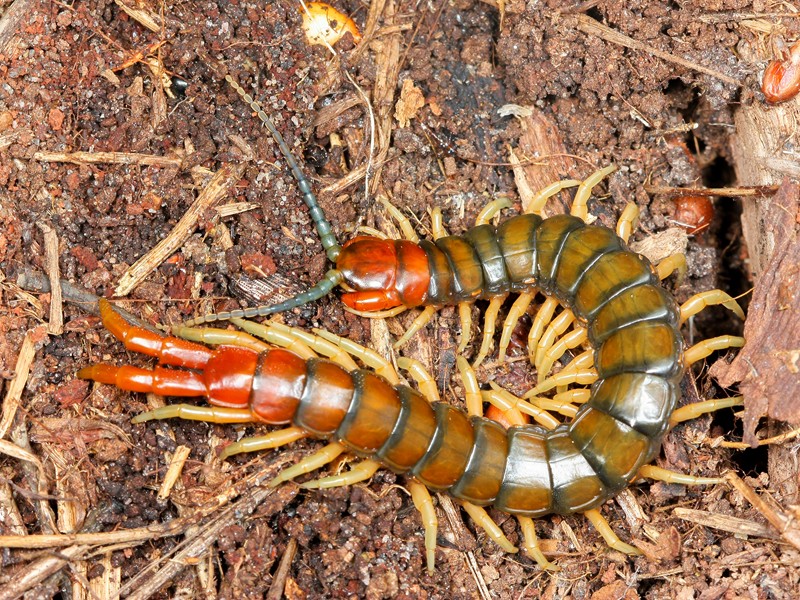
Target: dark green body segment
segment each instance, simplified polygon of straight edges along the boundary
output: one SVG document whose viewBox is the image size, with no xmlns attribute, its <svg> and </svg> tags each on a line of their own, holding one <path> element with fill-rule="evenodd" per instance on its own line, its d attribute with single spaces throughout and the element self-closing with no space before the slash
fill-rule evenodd
<svg viewBox="0 0 800 600">
<path fill-rule="evenodd" d="M 535 425 L 506 429 L 483 417 L 467 417 L 462 411 L 444 403 L 429 404 L 418 392 L 403 386 L 392 386 L 369 371 L 354 371 L 352 400 L 345 411 L 347 390 L 320 404 L 322 413 L 344 414 L 334 436 L 360 454 L 373 456 L 397 472 L 408 473 L 427 486 L 481 506 L 490 504 L 507 513 L 535 517 L 551 513 L 566 514 L 595 508 L 634 480 L 641 466 L 654 459 L 679 396 L 678 383 L 683 374 L 683 340 L 678 329 L 679 309 L 672 297 L 661 288 L 650 262 L 627 249 L 614 231 L 565 215 L 544 219 L 534 215 L 520 215 L 494 227 L 482 224 L 462 236 L 451 236 L 419 244 L 428 257 L 431 277 L 426 304 L 440 306 L 516 292 L 540 292 L 557 297 L 587 328 L 598 374 L 587 402 L 581 406 L 574 420 L 549 431 Z M 298 410 L 311 427 L 317 419 L 303 399 Z M 311 365 L 308 378 L 312 380 L 318 366 Z M 326 435 L 322 427 L 312 431 Z"/>
</svg>

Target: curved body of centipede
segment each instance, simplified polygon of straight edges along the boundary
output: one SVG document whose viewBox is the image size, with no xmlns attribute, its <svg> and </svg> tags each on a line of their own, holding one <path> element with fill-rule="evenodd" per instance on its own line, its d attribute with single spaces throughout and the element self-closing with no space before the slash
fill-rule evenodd
<svg viewBox="0 0 800 600">
<path fill-rule="evenodd" d="M 659 451 L 663 436 L 671 424 L 738 401 L 710 402 L 679 417 L 674 411 L 686 366 L 716 349 L 741 345 L 742 339 L 726 335 L 685 350 L 679 324 L 708 304 L 719 303 L 741 314 L 733 298 L 716 290 L 696 297 L 680 307 L 658 283 L 663 273 L 625 245 L 631 218 L 622 219 L 618 231 L 586 223 L 585 205 L 593 186 L 614 168 L 603 169 L 584 181 L 562 181 L 539 193 L 542 200 L 566 187 L 579 186 L 572 214 L 544 218 L 538 214 L 517 215 L 496 226 L 482 223 L 462 235 L 440 235 L 433 241 L 392 240 L 362 235 L 340 247 L 289 149 L 271 125 L 271 129 L 298 180 L 328 255 L 337 265 L 316 287 L 282 304 L 200 317 L 194 323 L 228 318 L 255 334 L 254 326 L 239 319 L 287 310 L 325 295 L 341 282 L 346 288 L 342 301 L 353 310 L 369 312 L 427 306 L 407 335 L 421 327 L 437 307 L 490 299 L 478 363 L 488 351 L 498 310 L 509 293 L 519 294 L 504 326 L 504 339 L 538 292 L 547 296 L 544 325 L 558 303 L 565 307 L 556 337 L 573 321 L 577 328 L 559 344 L 542 343 L 532 360 L 539 369 L 540 384 L 526 395 L 532 403 L 514 397 L 512 406 L 535 417 L 540 424 L 505 427 L 482 416 L 482 399 L 508 410 L 508 392 L 484 392 L 468 383 L 470 366 L 461 358 L 465 386 L 478 400 L 464 412 L 370 371 L 273 348 L 244 334 L 211 329 L 178 328 L 174 334 L 220 346 L 215 350 L 177 337 L 163 338 L 127 324 L 106 304 L 101 312 L 106 326 L 131 349 L 156 356 L 162 364 L 198 370 L 94 366 L 81 370 L 79 376 L 129 389 L 178 396 L 206 396 L 212 408 L 174 405 L 137 417 L 136 422 L 157 418 L 179 417 L 218 422 L 290 423 L 292 427 L 252 443 L 238 443 L 226 454 L 279 445 L 309 435 L 332 439 L 333 456 L 346 449 L 366 458 L 362 469 L 337 485 L 368 478 L 380 465 L 412 476 L 412 495 L 425 520 L 429 570 L 433 567 L 436 521 L 426 488 L 447 493 L 460 500 L 473 518 L 505 549 L 515 549 L 479 508 L 489 504 L 520 519 L 527 551 L 545 568 L 550 565 L 537 549 L 531 518 L 551 514 L 586 513 L 612 547 L 633 553 L 635 549 L 619 541 L 595 509 L 642 474 L 665 479 L 654 467 L 644 467 Z M 554 403 L 571 421 L 560 423 L 534 404 L 538 393 L 571 383 L 588 384 Z M 569 348 L 590 347 L 553 378 L 544 379 L 554 361 Z M 327 463 L 332 454 L 323 452 L 322 460 L 310 457 L 280 476 L 280 482 Z M 297 331 L 289 343 L 266 327 L 259 336 L 290 347 L 305 335 Z M 231 78 L 227 79 L 270 126 L 263 111 Z M 545 337 L 533 326 L 529 344 Z M 462 326 L 462 349 L 470 327 Z M 712 483 L 718 479 L 693 479 L 694 483 Z"/>
</svg>

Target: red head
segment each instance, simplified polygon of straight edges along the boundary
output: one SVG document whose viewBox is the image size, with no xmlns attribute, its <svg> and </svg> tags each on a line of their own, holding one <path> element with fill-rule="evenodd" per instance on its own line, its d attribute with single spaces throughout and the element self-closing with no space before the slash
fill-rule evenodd
<svg viewBox="0 0 800 600">
<path fill-rule="evenodd" d="M 345 244 L 337 260 L 337 270 L 341 272 L 344 284 L 356 290 L 343 294 L 342 300 L 348 307 L 362 311 L 374 311 L 388 309 L 400 306 L 413 307 L 423 304 L 426 299 L 430 274 L 427 256 L 423 250 L 415 243 L 403 240 L 386 240 L 368 236 L 358 236 Z"/>
</svg>

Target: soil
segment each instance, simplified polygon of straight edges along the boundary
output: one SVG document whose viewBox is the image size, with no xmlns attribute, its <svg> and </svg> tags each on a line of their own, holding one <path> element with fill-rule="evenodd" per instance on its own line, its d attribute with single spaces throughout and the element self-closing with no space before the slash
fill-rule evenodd
<svg viewBox="0 0 800 600">
<path fill-rule="evenodd" d="M 601 509 L 616 533 L 645 552 L 634 558 L 610 549 L 581 515 L 536 520 L 537 534 L 560 572 L 545 572 L 527 555 L 505 553 L 445 497 L 436 498 L 439 521 L 435 573 L 426 572 L 421 522 L 400 476 L 381 469 L 366 483 L 317 492 L 287 485 L 275 490 L 253 485 L 321 445 L 306 439 L 281 450 L 218 460 L 218 448 L 262 428 L 174 420 L 133 425 L 130 418 L 162 400 L 76 380 L 76 371 L 93 362 L 148 364 L 114 340 L 85 305 L 63 304 L 64 331 L 53 325 L 62 308 L 57 297 L 20 288 L 20 275 L 54 272 L 46 259 L 53 239 L 60 277 L 99 296 L 112 297 L 128 268 L 169 235 L 216 174 L 226 175 L 222 199 L 206 203 L 182 241 L 115 303 L 152 325 L 179 323 L 194 316 L 282 299 L 319 281 L 329 266 L 295 183 L 273 140 L 223 77 L 230 74 L 260 101 L 298 158 L 340 240 L 349 239 L 359 224 L 400 236 L 377 197 L 387 197 L 423 235 L 430 235 L 429 209 L 440 207 L 449 232 L 464 232 L 491 198 L 505 195 L 518 211 L 526 199 L 509 161 L 513 147 L 532 188 L 566 177 L 583 178 L 602 166 L 618 166 L 589 203 L 589 212 L 612 227 L 629 201 L 642 211 L 632 242 L 669 230 L 687 255 L 687 276 L 666 283 L 679 301 L 717 286 L 736 297 L 754 285 L 741 235 L 739 199 L 714 197 L 710 227 L 681 236 L 673 193 L 648 194 L 647 188 L 736 186 L 731 146 L 735 111 L 761 101 L 758 76 L 766 62 L 754 58 L 778 32 L 790 39 L 799 22 L 743 0 L 684 3 L 654 0 L 585 3 L 457 0 L 447 3 L 343 1 L 336 7 L 353 18 L 365 36 L 357 46 L 349 34 L 330 50 L 307 44 L 296 3 L 208 0 L 138 6 L 157 21 L 152 30 L 111 0 L 73 3 L 15 0 L 0 27 L 0 369 L 7 397 L 2 411 L 1 533 L 21 538 L 50 533 L 109 534 L 96 538 L 62 538 L 34 548 L 3 548 L 0 598 L 92 597 L 325 598 L 698 598 L 793 598 L 800 587 L 799 551 L 766 524 L 763 512 L 726 485 L 689 486 L 641 481 Z M 679 425 L 668 434 L 657 465 L 697 476 L 714 476 L 731 469 L 783 508 L 799 504 L 797 465 L 791 443 L 738 451 L 716 442 L 742 439 L 740 413 L 725 410 Z M 400 352 L 427 366 L 448 402 L 459 403 L 464 391 L 454 371 L 458 311 L 447 307 Z M 379 325 L 344 311 L 337 293 L 281 317 L 290 326 L 325 329 L 379 350 L 387 344 Z M 706 365 L 732 357 L 724 351 L 699 364 L 684 382 L 684 402 L 735 395 L 708 378 Z M 693 320 L 693 340 L 742 332 L 742 323 L 722 308 L 711 308 Z M 532 384 L 525 361 L 481 368 L 478 377 L 521 392 Z M 166 498 L 159 494 L 172 458 L 185 450 L 189 456 Z M 489 510 L 511 541 L 520 543 L 516 520 Z M 387 322 L 389 334 L 398 337 L 414 317 L 408 313 Z M 595 23 L 635 40 L 639 47 L 610 40 Z M 217 207 L 249 202 L 247 211 L 221 217 Z M 33 351 L 28 373 L 18 371 L 25 344 Z M 679 512 L 717 518 L 715 528 Z M 43 153 L 79 153 L 67 162 Z M 767 422 L 770 435 L 786 430 L 781 423 Z M 478 303 L 474 316 L 477 331 L 485 305 Z M 133 541 L 125 532 L 151 532 Z M 478 334 L 466 354 L 477 353 Z"/>
</svg>

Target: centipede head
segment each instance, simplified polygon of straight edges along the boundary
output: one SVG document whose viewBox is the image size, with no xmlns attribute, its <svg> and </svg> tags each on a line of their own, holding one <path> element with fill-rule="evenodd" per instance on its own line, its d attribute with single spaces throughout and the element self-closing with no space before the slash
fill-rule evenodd
<svg viewBox="0 0 800 600">
<path fill-rule="evenodd" d="M 337 270 L 341 273 L 344 285 L 353 290 L 343 294 L 342 300 L 348 307 L 360 311 L 375 311 L 389 309 L 401 306 L 412 307 L 423 304 L 427 296 L 430 273 L 427 256 L 417 244 L 404 240 L 391 240 L 368 236 L 358 236 L 345 244 L 337 260 Z"/>
</svg>

